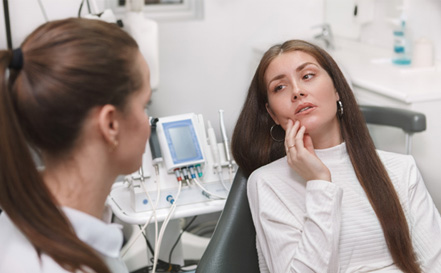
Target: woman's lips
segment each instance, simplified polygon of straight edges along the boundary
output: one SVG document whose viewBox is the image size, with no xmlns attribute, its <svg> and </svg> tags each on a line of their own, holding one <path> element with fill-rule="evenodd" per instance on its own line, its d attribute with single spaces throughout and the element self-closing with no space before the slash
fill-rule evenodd
<svg viewBox="0 0 441 273">
<path fill-rule="evenodd" d="M 316 106 L 310 103 L 306 103 L 299 105 L 296 110 L 296 115 L 301 115 L 306 114 L 312 111 L 316 108 Z"/>
</svg>

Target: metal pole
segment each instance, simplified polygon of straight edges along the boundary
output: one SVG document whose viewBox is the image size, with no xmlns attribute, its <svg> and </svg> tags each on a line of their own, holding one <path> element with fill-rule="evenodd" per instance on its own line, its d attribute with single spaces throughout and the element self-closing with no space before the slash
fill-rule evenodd
<svg viewBox="0 0 441 273">
<path fill-rule="evenodd" d="M 8 49 L 12 49 L 12 42 L 11 33 L 10 22 L 9 13 L 8 0 L 3 0 L 4 15 L 6 32 L 7 39 L 7 43 Z"/>
<path fill-rule="evenodd" d="M 406 133 L 405 143 L 406 147 L 406 154 L 411 154 L 412 148 L 412 134 L 410 133 Z"/>
</svg>

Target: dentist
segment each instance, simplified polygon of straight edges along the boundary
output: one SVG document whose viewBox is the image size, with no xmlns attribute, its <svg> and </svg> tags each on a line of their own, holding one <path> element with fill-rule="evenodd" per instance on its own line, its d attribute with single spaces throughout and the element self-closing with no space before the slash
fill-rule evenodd
<svg viewBox="0 0 441 273">
<path fill-rule="evenodd" d="M 116 226 L 105 221 L 103 217 L 106 211 L 105 202 L 113 183 L 118 175 L 132 173 L 140 167 L 145 146 L 150 134 L 148 118 L 144 110 L 150 98 L 149 69 L 134 40 L 116 25 L 97 20 L 71 18 L 49 22 L 39 27 L 27 37 L 19 49 L 0 51 L 0 204 L 3 211 L 0 217 L 0 272 L 28 273 L 33 272 L 51 273 L 68 272 L 124 273 L 129 272 L 119 256 L 123 240 L 122 231 Z M 44 169 L 36 169 L 28 146 L 34 147 L 41 155 L 44 165 Z"/>
</svg>

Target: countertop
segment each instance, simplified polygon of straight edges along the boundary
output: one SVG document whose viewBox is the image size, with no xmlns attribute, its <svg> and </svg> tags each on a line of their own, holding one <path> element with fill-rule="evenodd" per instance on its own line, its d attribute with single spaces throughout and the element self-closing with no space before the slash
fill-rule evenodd
<svg viewBox="0 0 441 273">
<path fill-rule="evenodd" d="M 336 39 L 336 49 L 330 52 L 339 64 L 349 75 L 354 86 L 366 89 L 408 104 L 418 102 L 441 100 L 441 65 L 438 61 L 433 67 L 423 68 L 412 68 L 412 66 L 400 66 L 396 65 L 391 62 L 392 50 L 345 39 Z"/>
</svg>

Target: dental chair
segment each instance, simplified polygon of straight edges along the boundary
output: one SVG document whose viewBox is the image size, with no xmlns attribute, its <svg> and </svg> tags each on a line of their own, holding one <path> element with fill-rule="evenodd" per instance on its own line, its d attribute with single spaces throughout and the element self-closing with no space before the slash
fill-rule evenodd
<svg viewBox="0 0 441 273">
<path fill-rule="evenodd" d="M 197 267 L 196 273 L 259 273 L 258 259 L 255 239 L 256 233 L 252 219 L 247 197 L 247 177 L 244 176 L 243 172 L 239 169 L 236 174 L 224 208 L 211 239 Z M 406 143 L 406 150 L 410 154 L 410 137 L 415 133 L 424 131 L 426 128 L 426 119 L 424 114 L 408 110 L 387 107 L 371 106 L 362 105 L 360 108 L 368 124 L 373 124 L 391 126 L 400 128 L 405 132 L 409 139 Z"/>
</svg>

